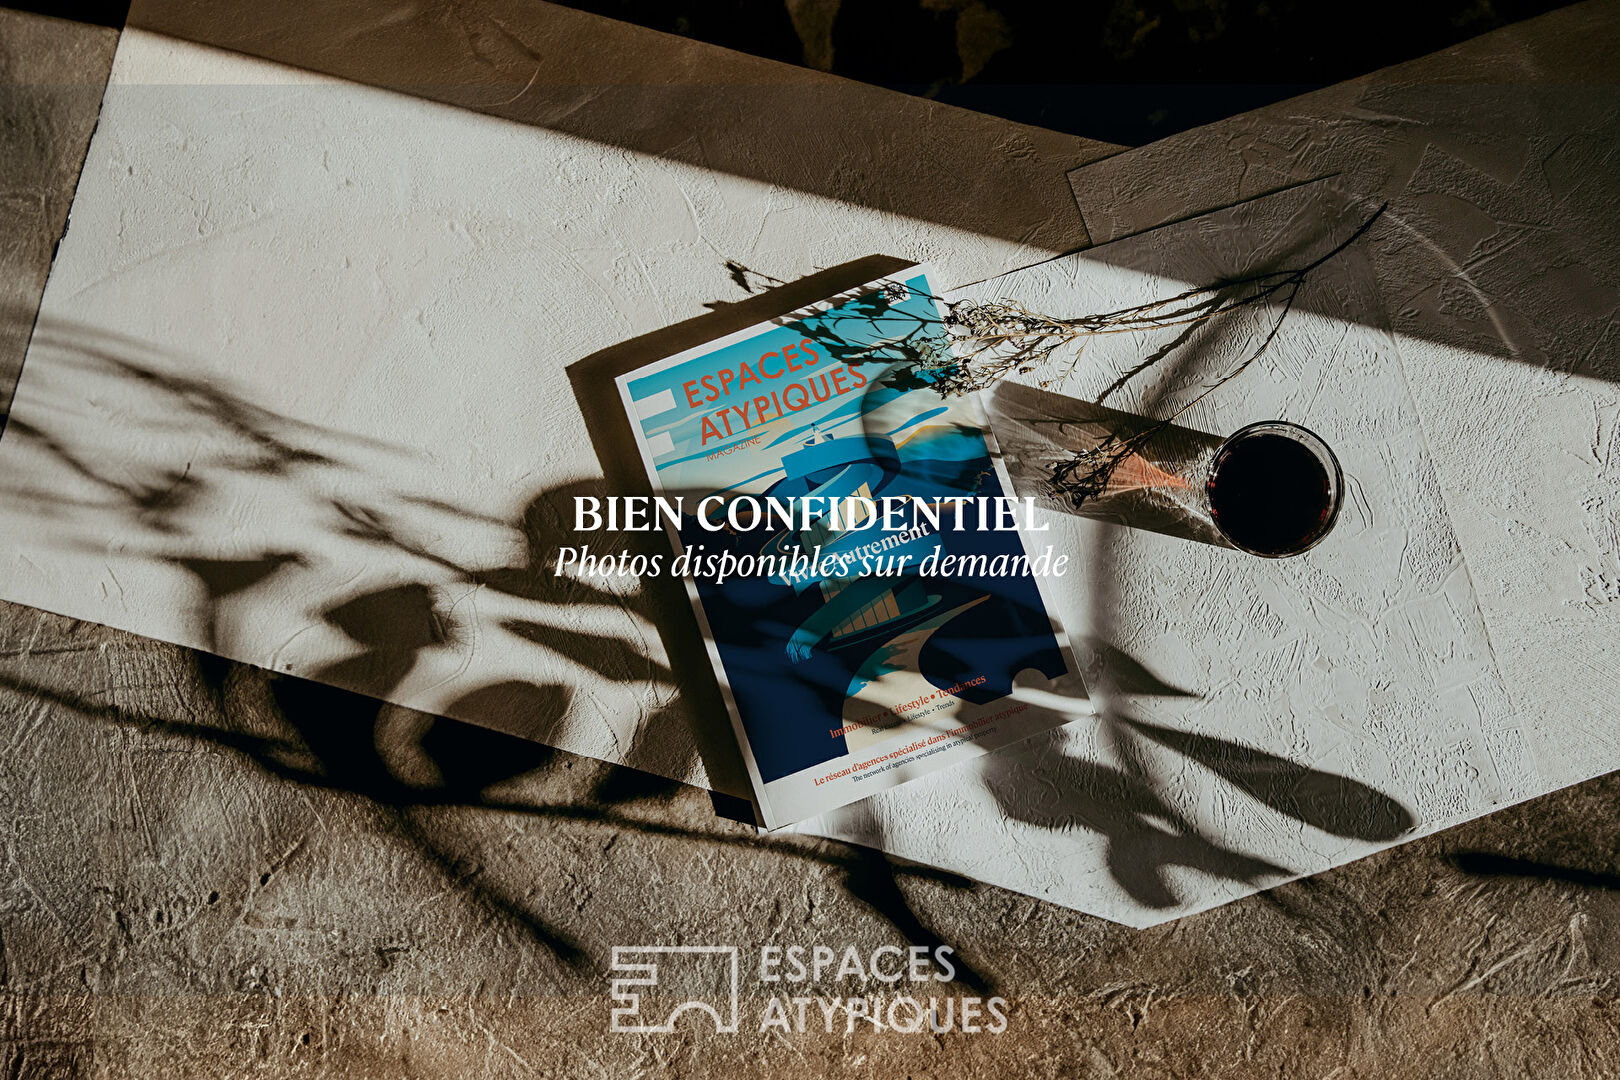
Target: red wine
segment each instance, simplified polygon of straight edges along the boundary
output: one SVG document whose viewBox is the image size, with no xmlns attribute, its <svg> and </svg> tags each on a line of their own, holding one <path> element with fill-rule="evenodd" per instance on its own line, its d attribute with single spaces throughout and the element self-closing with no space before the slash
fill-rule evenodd
<svg viewBox="0 0 1620 1080">
<path fill-rule="evenodd" d="M 1325 445 L 1316 450 L 1303 437 L 1320 444 L 1308 431 L 1276 422 L 1242 430 L 1221 446 L 1211 466 L 1207 486 L 1211 514 L 1219 530 L 1237 547 L 1259 556 L 1278 557 L 1301 553 L 1325 536 L 1337 515 L 1339 479 L 1337 466 Z"/>
</svg>

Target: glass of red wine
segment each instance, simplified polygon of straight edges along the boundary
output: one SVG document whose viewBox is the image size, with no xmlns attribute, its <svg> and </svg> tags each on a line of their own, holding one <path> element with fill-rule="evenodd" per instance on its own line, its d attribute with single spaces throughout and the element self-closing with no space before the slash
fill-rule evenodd
<svg viewBox="0 0 1620 1080">
<path fill-rule="evenodd" d="M 1215 450 L 1206 481 L 1209 510 L 1217 530 L 1236 548 L 1259 557 L 1280 558 L 1301 554 L 1315 546 L 1330 532 L 1338 516 L 1343 488 L 1343 475 L 1335 455 L 1322 439 L 1304 427 L 1283 421 L 1268 421 L 1248 425 L 1231 435 Z"/>
</svg>

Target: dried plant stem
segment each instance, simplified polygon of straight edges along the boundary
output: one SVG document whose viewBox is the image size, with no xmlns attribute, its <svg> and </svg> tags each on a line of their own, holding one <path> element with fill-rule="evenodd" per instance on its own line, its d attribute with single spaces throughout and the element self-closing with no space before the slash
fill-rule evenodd
<svg viewBox="0 0 1620 1080">
<path fill-rule="evenodd" d="M 1046 383 L 1058 381 L 1074 369 L 1087 341 L 1093 336 L 1182 326 L 1188 328 L 1177 339 L 1123 374 L 1100 395 L 1099 402 L 1183 344 L 1196 326 L 1227 313 L 1267 303 L 1277 303 L 1277 313 L 1266 333 L 1251 352 L 1167 415 L 1129 437 L 1111 433 L 1098 444 L 1054 465 L 1050 479 L 1053 489 L 1077 508 L 1105 491 L 1118 468 L 1191 408 L 1244 372 L 1266 352 L 1280 331 L 1308 275 L 1344 251 L 1367 232 L 1388 207 L 1385 202 L 1333 249 L 1299 268 L 1269 272 L 1192 289 L 1172 297 L 1103 314 L 1061 320 L 1040 316 L 1009 300 L 985 304 L 958 303 L 946 319 L 956 337 L 958 367 L 935 385 L 943 392 L 965 392 L 982 389 L 1012 373 L 1028 374 L 1049 361 L 1060 347 L 1075 345 L 1068 367 Z"/>
<path fill-rule="evenodd" d="M 1389 206 L 1387 201 L 1370 214 L 1348 237 L 1317 258 L 1297 268 L 1263 272 L 1186 290 L 1173 296 L 1107 312 L 1064 318 L 1042 315 L 1013 300 L 951 302 L 932 296 L 945 310 L 943 323 L 950 336 L 949 348 L 938 337 L 939 324 L 921 319 L 912 331 L 879 344 L 886 350 L 910 356 L 915 367 L 927 373 L 929 385 L 943 397 L 980 391 L 1013 374 L 1029 374 L 1049 364 L 1061 349 L 1068 352 L 1068 363 L 1040 382 L 1052 386 L 1072 373 L 1092 337 L 1185 327 L 1179 336 L 1119 376 L 1098 398 L 1099 403 L 1183 345 L 1200 325 L 1233 312 L 1275 303 L 1277 312 L 1265 336 L 1245 358 L 1206 385 L 1167 416 L 1126 438 L 1112 433 L 1096 446 L 1079 452 L 1053 467 L 1051 485 L 1076 507 L 1106 490 L 1118 466 L 1191 408 L 1253 366 L 1275 340 L 1308 276 L 1363 237 Z M 781 280 L 729 261 L 726 265 L 734 281 L 748 291 L 785 284 Z M 884 281 L 878 286 L 905 289 L 898 281 Z M 858 309 L 847 317 L 863 320 L 869 313 Z M 848 350 L 855 357 L 869 350 L 858 347 Z"/>
<path fill-rule="evenodd" d="M 1297 268 L 1266 272 L 1190 289 L 1170 297 L 1112 311 L 1066 318 L 1041 315 L 1017 302 L 1005 299 L 989 302 L 960 301 L 949 306 L 945 322 L 955 341 L 954 367 L 934 384 L 941 393 L 960 393 L 984 389 L 1010 374 L 1030 374 L 1047 363 L 1062 347 L 1074 347 L 1068 365 L 1045 381 L 1055 383 L 1072 371 L 1089 339 L 1103 335 L 1195 326 L 1232 312 L 1281 300 L 1282 308 L 1277 322 L 1255 353 L 1207 389 L 1205 394 L 1244 371 L 1269 345 L 1302 284 L 1312 271 L 1344 251 L 1369 230 L 1387 207 L 1387 202 L 1362 222 L 1350 236 L 1314 261 Z M 1111 393 L 1154 362 L 1150 361 L 1129 371 L 1103 394 Z"/>
</svg>

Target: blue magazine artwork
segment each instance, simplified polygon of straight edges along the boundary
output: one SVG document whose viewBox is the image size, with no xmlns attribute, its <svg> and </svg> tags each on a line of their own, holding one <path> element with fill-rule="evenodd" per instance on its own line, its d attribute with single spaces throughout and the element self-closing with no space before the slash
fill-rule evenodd
<svg viewBox="0 0 1620 1080">
<path fill-rule="evenodd" d="M 995 573 L 1026 553 L 1018 532 L 920 523 L 896 530 L 862 516 L 860 507 L 895 495 L 936 508 L 1011 493 L 975 398 L 940 395 L 931 384 L 949 355 L 948 337 L 924 270 L 914 269 L 619 377 L 618 384 L 655 492 L 680 505 L 679 527 L 669 526 L 678 562 L 713 568 L 719 556 L 778 556 L 766 576 L 687 575 L 687 586 L 751 773 L 761 822 L 767 829 L 788 825 L 1061 723 L 1068 718 L 1018 699 L 1015 690 L 1052 690 L 1074 678 L 1068 646 L 1031 572 Z M 807 508 L 796 520 L 760 523 L 736 512 L 773 499 Z M 927 572 L 947 556 L 985 557 L 952 560 L 970 572 Z"/>
</svg>

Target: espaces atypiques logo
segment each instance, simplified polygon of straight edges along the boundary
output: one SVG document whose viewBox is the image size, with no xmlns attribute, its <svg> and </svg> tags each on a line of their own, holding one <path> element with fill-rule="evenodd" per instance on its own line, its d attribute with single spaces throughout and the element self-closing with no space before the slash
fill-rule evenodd
<svg viewBox="0 0 1620 1080">
<path fill-rule="evenodd" d="M 1002 1033 L 1008 1026 L 1006 998 L 955 992 L 956 967 L 951 947 L 883 945 L 866 952 L 853 944 L 841 950 L 825 945 L 764 945 L 753 954 L 729 945 L 642 945 L 613 947 L 611 1031 L 629 1033 L 670 1033 L 681 1027 L 700 1029 L 711 1024 L 716 1032 L 851 1033 L 864 1030 L 908 1033 Z"/>
</svg>

